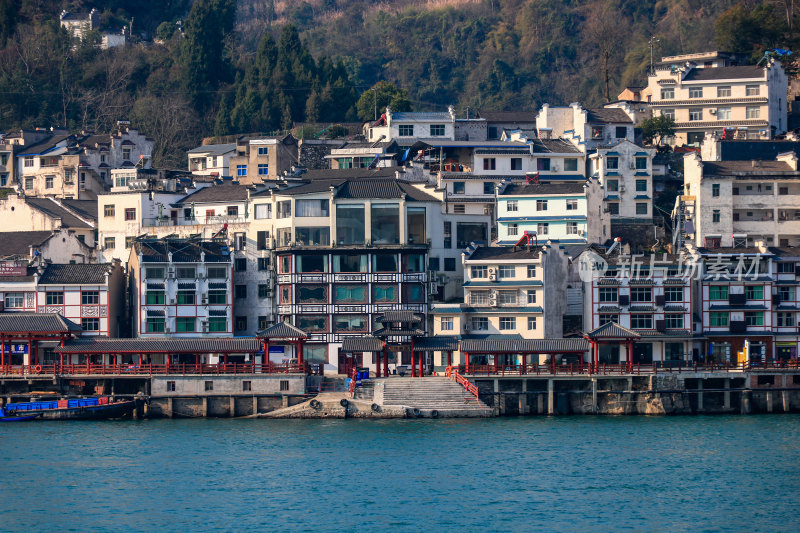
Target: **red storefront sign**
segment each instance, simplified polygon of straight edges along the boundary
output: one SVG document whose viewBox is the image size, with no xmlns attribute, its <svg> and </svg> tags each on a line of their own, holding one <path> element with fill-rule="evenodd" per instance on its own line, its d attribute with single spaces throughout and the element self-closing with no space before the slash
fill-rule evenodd
<svg viewBox="0 0 800 533">
<path fill-rule="evenodd" d="M 24 266 L 16 266 L 18 265 L 0 263 L 0 276 L 23 276 L 27 275 L 27 268 Z"/>
</svg>

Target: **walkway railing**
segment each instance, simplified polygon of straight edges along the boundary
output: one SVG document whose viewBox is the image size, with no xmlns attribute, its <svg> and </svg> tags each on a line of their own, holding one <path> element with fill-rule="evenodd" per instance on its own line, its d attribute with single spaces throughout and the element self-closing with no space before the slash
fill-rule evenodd
<svg viewBox="0 0 800 533">
<path fill-rule="evenodd" d="M 649 364 L 630 363 L 614 364 L 599 364 L 595 367 L 590 363 L 579 363 L 563 365 L 547 364 L 503 365 L 480 365 L 470 364 L 468 368 L 462 364 L 457 367 L 458 372 L 471 376 L 542 375 L 552 376 L 557 375 L 565 376 L 572 375 L 649 375 L 681 373 L 710 372 L 741 372 L 755 370 L 800 370 L 800 362 L 793 360 L 791 361 L 777 361 L 742 363 L 694 363 L 683 365 L 675 365 L 661 366 L 657 363 Z"/>
<path fill-rule="evenodd" d="M 454 367 L 448 366 L 446 369 L 446 376 L 453 378 L 455 382 L 461 385 L 469 392 L 474 395 L 477 400 L 479 397 L 479 392 L 478 388 L 467 379 L 460 374 L 459 370 Z"/>
<path fill-rule="evenodd" d="M 233 374 L 276 374 L 307 373 L 309 369 L 307 363 L 300 364 L 296 363 L 277 364 L 271 363 L 265 364 L 239 363 L 202 364 L 184 363 L 167 365 L 163 364 L 96 364 L 88 363 L 80 364 L 4 365 L 0 366 L 0 376 L 69 376 L 80 375 L 121 376 L 182 375 L 210 375 Z"/>
</svg>

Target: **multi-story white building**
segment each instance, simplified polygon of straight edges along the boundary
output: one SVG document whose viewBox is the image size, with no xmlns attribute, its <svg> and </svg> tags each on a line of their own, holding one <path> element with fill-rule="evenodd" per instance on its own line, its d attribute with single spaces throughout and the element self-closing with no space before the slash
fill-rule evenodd
<svg viewBox="0 0 800 533">
<path fill-rule="evenodd" d="M 600 145 L 610 145 L 625 139 L 634 142 L 634 110 L 623 103 L 616 104 L 612 107 L 586 109 L 576 102 L 567 107 L 552 107 L 547 104 L 543 105 L 537 118 L 537 126 L 540 137 L 553 139 L 564 138 L 569 140 L 582 151 L 587 152 L 594 150 Z"/>
<path fill-rule="evenodd" d="M 223 242 L 194 239 L 142 239 L 135 240 L 128 263 L 131 299 L 129 304 L 134 337 L 195 337 L 199 334 L 212 337 L 228 337 L 233 335 L 233 261 L 228 246 Z"/>
<path fill-rule="evenodd" d="M 543 243 L 549 241 L 565 244 L 602 243 L 610 237 L 610 218 L 608 212 L 603 209 L 603 193 L 596 178 L 585 181 L 568 181 L 521 183 L 502 183 L 497 192 L 497 220 L 498 232 L 497 243 L 503 245 L 513 245 L 527 234 Z"/>
<path fill-rule="evenodd" d="M 656 116 L 663 115 L 674 119 L 676 123 L 676 134 L 672 142 L 679 144 L 700 144 L 708 132 L 721 134 L 725 130 L 731 130 L 731 135 L 738 138 L 757 139 L 770 139 L 787 131 L 787 94 L 788 78 L 781 64 L 772 58 L 759 65 L 731 65 L 731 60 L 716 53 L 661 58 L 662 62 L 648 78 L 648 86 L 642 93 Z"/>
<path fill-rule="evenodd" d="M 800 248 L 773 247 L 768 250 L 773 253 L 772 261 L 773 291 L 772 295 L 773 311 L 772 321 L 775 345 L 774 358 L 780 360 L 797 360 L 799 354 L 800 340 Z"/>
<path fill-rule="evenodd" d="M 678 196 L 674 217 L 688 240 L 698 246 L 713 247 L 754 246 L 757 241 L 762 241 L 769 246 L 776 245 L 784 247 L 800 245 L 800 173 L 795 152 L 779 155 L 774 161 L 701 161 L 699 154 L 688 154 L 684 159 L 684 195 Z"/>
<path fill-rule="evenodd" d="M 364 134 L 367 142 L 390 141 L 396 141 L 403 146 L 410 146 L 419 140 L 430 139 L 455 139 L 456 117 L 454 108 L 450 105 L 447 112 L 393 112 L 388 106 L 377 121 L 365 123 L 364 128 Z"/>
<path fill-rule="evenodd" d="M 202 175 L 209 175 L 217 177 L 231 176 L 230 159 L 237 155 L 237 147 L 236 143 L 226 143 L 222 144 L 204 145 L 191 149 L 187 152 L 188 158 L 188 168 L 193 174 Z"/>
<path fill-rule="evenodd" d="M 596 178 L 604 190 L 605 208 L 608 212 L 612 222 L 639 223 L 650 223 L 653 218 L 653 160 L 656 150 L 643 148 L 626 139 L 608 145 L 598 145 L 597 150 L 589 156 L 590 175 Z"/>
<path fill-rule="evenodd" d="M 19 232 L 23 229 L 27 232 L 55 232 L 62 231 L 70 234 L 70 237 L 62 237 L 64 246 L 50 249 L 55 254 L 48 259 L 61 262 L 90 262 L 96 257 L 95 242 L 97 227 L 97 215 L 94 201 L 81 200 L 27 197 L 12 193 L 0 199 L 0 214 L 5 224 L 0 228 L 0 239 L 5 232 Z M 63 254 L 69 254 L 68 258 Z"/>
</svg>

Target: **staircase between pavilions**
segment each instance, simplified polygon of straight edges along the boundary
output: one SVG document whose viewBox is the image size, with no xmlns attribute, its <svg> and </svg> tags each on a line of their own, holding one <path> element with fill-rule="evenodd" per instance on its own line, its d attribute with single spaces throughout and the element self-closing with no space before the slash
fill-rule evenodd
<svg viewBox="0 0 800 533">
<path fill-rule="evenodd" d="M 478 416 L 496 416 L 495 410 L 481 401 L 459 384 L 447 377 L 426 377 L 422 378 L 392 378 L 375 380 L 374 388 L 382 388 L 382 405 L 403 406 L 411 410 L 411 416 L 428 416 L 437 415 L 443 417 Z"/>
</svg>

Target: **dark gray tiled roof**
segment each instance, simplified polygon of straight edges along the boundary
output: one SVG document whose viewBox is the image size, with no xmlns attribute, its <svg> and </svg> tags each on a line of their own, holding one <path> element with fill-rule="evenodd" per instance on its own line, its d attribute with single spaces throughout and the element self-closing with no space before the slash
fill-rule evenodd
<svg viewBox="0 0 800 533">
<path fill-rule="evenodd" d="M 404 336 L 409 336 L 416 337 L 425 335 L 425 331 L 419 328 L 407 329 L 383 328 L 379 328 L 374 331 L 374 335 L 377 337 Z"/>
<path fill-rule="evenodd" d="M 383 341 L 373 336 L 365 336 L 361 337 L 343 337 L 341 352 L 377 352 L 383 350 Z"/>
<path fill-rule="evenodd" d="M 515 249 L 514 247 L 478 247 L 475 251 L 467 260 L 526 260 L 538 258 L 541 248 L 534 246 L 530 247 L 530 251 L 526 248 Z"/>
<path fill-rule="evenodd" d="M 478 118 L 483 118 L 488 122 L 497 122 L 518 124 L 520 123 L 535 124 L 538 112 L 534 111 L 478 111 Z"/>
<path fill-rule="evenodd" d="M 630 329 L 624 327 L 615 322 L 609 322 L 585 334 L 586 337 L 593 338 L 630 339 L 638 338 L 640 335 L 636 332 Z"/>
<path fill-rule="evenodd" d="M 508 184 L 500 195 L 502 196 L 509 195 L 548 195 L 571 194 L 585 194 L 584 181 L 579 182 L 561 182 L 541 183 L 537 184 L 533 183 L 528 183 L 522 184 L 520 183 Z"/>
<path fill-rule="evenodd" d="M 93 227 L 76 216 L 67 209 L 57 203 L 53 200 L 48 198 L 26 198 L 26 203 L 35 209 L 54 218 L 60 218 L 62 223 L 62 227 L 69 228 L 91 228 Z"/>
<path fill-rule="evenodd" d="M 440 336 L 426 337 L 415 340 L 414 348 L 422 351 L 427 350 L 436 350 L 453 351 L 458 350 L 459 342 L 458 337 L 452 336 Z"/>
<path fill-rule="evenodd" d="M 60 135 L 55 135 L 45 140 L 30 146 L 15 154 L 18 156 L 33 155 L 42 154 L 52 149 L 59 143 L 71 137 L 65 133 Z"/>
<path fill-rule="evenodd" d="M 97 201 L 91 200 L 62 199 L 61 201 L 62 205 L 71 211 L 84 218 L 92 220 L 96 222 L 98 218 L 98 206 Z"/>
<path fill-rule="evenodd" d="M 327 180 L 316 180 L 282 190 L 275 193 L 279 195 L 293 195 L 325 192 L 334 186 L 336 198 L 353 199 L 394 199 L 405 198 L 412 201 L 429 202 L 440 202 L 440 200 L 418 189 L 409 183 L 393 179 L 380 178 L 370 179 L 365 178 L 361 179 Z"/>
<path fill-rule="evenodd" d="M 236 148 L 236 143 L 229 143 L 227 144 L 222 144 L 204 145 L 188 150 L 188 154 L 202 153 L 206 153 L 216 155 L 223 155 L 230 152 L 234 151 Z"/>
<path fill-rule="evenodd" d="M 210 263 L 229 263 L 231 256 L 227 244 L 215 241 L 193 241 L 178 239 L 142 239 L 134 242 L 134 254 L 142 253 L 142 262 L 168 262 L 169 258 L 168 254 L 171 252 L 173 262 L 178 263 L 201 262 L 201 253 L 205 253 L 205 262 Z"/>
<path fill-rule="evenodd" d="M 38 247 L 48 240 L 54 233 L 50 231 L 14 231 L 10 232 L 4 232 L 0 233 L 0 257 L 19 255 L 27 256 L 30 251 L 30 246 Z"/>
<path fill-rule="evenodd" d="M 617 108 L 596 108 L 594 109 L 586 109 L 587 113 L 587 121 L 590 123 L 621 123 L 632 124 L 633 122 L 631 118 L 621 109 Z"/>
<path fill-rule="evenodd" d="M 89 284 L 93 285 L 106 283 L 105 274 L 111 271 L 112 267 L 110 264 L 49 264 L 39 279 L 39 283 L 44 285 L 53 284 L 62 285 L 71 284 Z"/>
<path fill-rule="evenodd" d="M 571 143 L 562 139 L 534 139 L 531 144 L 534 153 L 570 153 L 581 154 L 580 150 Z"/>
<path fill-rule="evenodd" d="M 706 81 L 730 79 L 764 79 L 764 69 L 751 65 L 736 66 L 709 68 L 694 68 L 688 72 L 682 81 Z"/>
<path fill-rule="evenodd" d="M 503 339 L 494 338 L 490 339 L 461 339 L 461 351 L 468 353 L 551 353 L 576 352 L 585 352 L 589 350 L 589 343 L 583 338 L 551 339 Z"/>
<path fill-rule="evenodd" d="M 115 339 L 93 338 L 83 338 L 67 342 L 64 347 L 53 349 L 57 353 L 204 353 L 256 353 L 262 349 L 262 344 L 258 339 L 251 337 L 218 338 L 204 337 L 193 337 L 191 338 L 121 338 Z"/>
<path fill-rule="evenodd" d="M 657 331 L 655 330 L 638 330 L 633 330 L 642 337 L 652 338 L 663 337 L 691 337 L 692 333 L 688 330 L 683 329 L 681 330 Z"/>
<path fill-rule="evenodd" d="M 408 310 L 395 310 L 383 312 L 385 313 L 377 317 L 377 321 L 381 323 L 394 322 L 403 322 L 416 324 L 422 322 L 422 317 L 418 314 Z"/>
<path fill-rule="evenodd" d="M 192 193 L 180 200 L 177 204 L 212 202 L 240 202 L 248 200 L 248 187 L 225 180 L 222 184 L 214 185 L 202 188 Z"/>
<path fill-rule="evenodd" d="M 44 333 L 77 332 L 82 331 L 81 327 L 57 313 L 44 314 L 28 313 L 0 313 L 0 332 L 7 333 L 16 333 L 27 332 Z"/>
<path fill-rule="evenodd" d="M 302 180 L 342 180 L 356 178 L 378 177 L 387 178 L 391 178 L 395 177 L 397 171 L 403 172 L 403 167 L 381 167 L 373 169 L 363 168 L 339 169 L 318 169 L 308 170 L 299 176 Z"/>
<path fill-rule="evenodd" d="M 712 161 L 703 162 L 703 175 L 730 175 L 740 173 L 768 173 L 772 172 L 791 173 L 791 176 L 800 175 L 798 171 L 793 170 L 787 162 L 783 161 L 772 161 L 758 160 L 755 167 L 752 161 L 748 160 L 746 161 Z"/>
<path fill-rule="evenodd" d="M 309 334 L 291 324 L 285 322 L 281 322 L 268 328 L 257 332 L 257 336 L 262 338 L 277 339 L 284 339 L 307 338 Z"/>
</svg>

